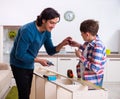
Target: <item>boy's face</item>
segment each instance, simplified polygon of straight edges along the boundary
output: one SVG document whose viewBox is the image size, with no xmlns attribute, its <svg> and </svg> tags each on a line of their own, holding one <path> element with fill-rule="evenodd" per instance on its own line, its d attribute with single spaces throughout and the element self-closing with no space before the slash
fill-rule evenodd
<svg viewBox="0 0 120 99">
<path fill-rule="evenodd" d="M 49 20 L 45 21 L 47 20 L 43 20 L 43 24 L 42 24 L 45 30 L 49 31 L 50 33 L 52 30 L 59 21 L 59 18 L 60 17 Z"/>
<path fill-rule="evenodd" d="M 81 32 L 81 35 L 84 41 L 88 41 L 88 35 L 90 35 L 86 32 L 87 33 Z"/>
<path fill-rule="evenodd" d="M 81 32 L 81 35 L 84 41 L 86 41 L 90 42 L 92 40 L 92 36 L 89 32 L 83 33 L 85 32 Z"/>
<path fill-rule="evenodd" d="M 92 33 L 88 32 L 84 33 L 85 32 L 81 32 L 81 35 L 84 41 L 90 42 L 96 38 L 97 37 L 90 34 Z"/>
</svg>

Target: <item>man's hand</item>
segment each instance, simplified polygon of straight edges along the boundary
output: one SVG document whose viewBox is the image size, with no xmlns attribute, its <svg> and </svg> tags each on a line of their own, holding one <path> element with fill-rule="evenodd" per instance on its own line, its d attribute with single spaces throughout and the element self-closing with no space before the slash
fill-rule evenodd
<svg viewBox="0 0 120 99">
<path fill-rule="evenodd" d="M 41 58 L 37 57 L 33 60 L 38 63 L 39 63 L 43 66 L 48 66 L 48 60 L 44 59 L 39 59 Z"/>
<path fill-rule="evenodd" d="M 65 38 L 62 42 L 63 46 L 68 45 L 69 45 L 69 44 L 72 39 L 71 37 L 69 37 Z"/>
<path fill-rule="evenodd" d="M 66 38 L 59 44 L 58 45 L 56 48 L 56 51 L 59 52 L 62 47 L 66 45 L 69 45 L 69 41 L 73 40 L 72 39 L 71 37 L 68 37 Z"/>
</svg>

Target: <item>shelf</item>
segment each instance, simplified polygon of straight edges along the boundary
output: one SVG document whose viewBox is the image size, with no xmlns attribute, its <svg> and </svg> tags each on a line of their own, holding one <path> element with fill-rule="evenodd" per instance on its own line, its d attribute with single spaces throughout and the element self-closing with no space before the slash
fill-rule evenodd
<svg viewBox="0 0 120 99">
<path fill-rule="evenodd" d="M 43 67 L 38 67 L 40 68 L 35 69 L 34 74 L 34 78 L 32 79 L 34 79 L 32 84 L 31 97 L 35 99 L 86 99 L 90 98 L 95 99 L 109 99 L 107 98 L 108 96 L 108 91 L 103 88 L 101 88 L 97 86 L 87 82 L 79 79 L 79 80 L 76 78 L 69 78 L 57 72 L 55 72 L 49 69 L 47 69 Z M 43 78 L 45 77 L 42 75 L 47 75 L 47 76 L 51 75 L 55 75 L 57 78 L 56 80 L 52 81 L 47 80 L 47 78 Z M 89 88 L 89 87 L 93 88 L 92 90 L 90 89 Z"/>
</svg>

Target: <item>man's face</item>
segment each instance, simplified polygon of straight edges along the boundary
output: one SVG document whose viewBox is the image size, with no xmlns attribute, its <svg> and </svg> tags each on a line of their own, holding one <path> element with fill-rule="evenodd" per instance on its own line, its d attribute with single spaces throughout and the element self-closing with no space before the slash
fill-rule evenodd
<svg viewBox="0 0 120 99">
<path fill-rule="evenodd" d="M 49 20 L 45 21 L 47 20 L 43 20 L 43 25 L 45 29 L 46 30 L 50 32 L 52 31 L 52 30 L 59 21 L 59 17 L 57 18 L 56 18 Z"/>
</svg>

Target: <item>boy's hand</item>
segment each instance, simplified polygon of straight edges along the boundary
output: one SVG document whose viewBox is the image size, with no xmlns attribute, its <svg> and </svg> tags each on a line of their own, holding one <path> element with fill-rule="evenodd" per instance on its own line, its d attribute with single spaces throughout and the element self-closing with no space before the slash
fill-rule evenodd
<svg viewBox="0 0 120 99">
<path fill-rule="evenodd" d="M 76 56 L 80 58 L 82 56 L 82 52 L 78 49 L 79 50 L 75 49 L 75 52 Z"/>
<path fill-rule="evenodd" d="M 78 42 L 72 40 L 69 40 L 69 45 L 73 47 L 78 47 L 79 49 L 80 45 Z"/>
</svg>

